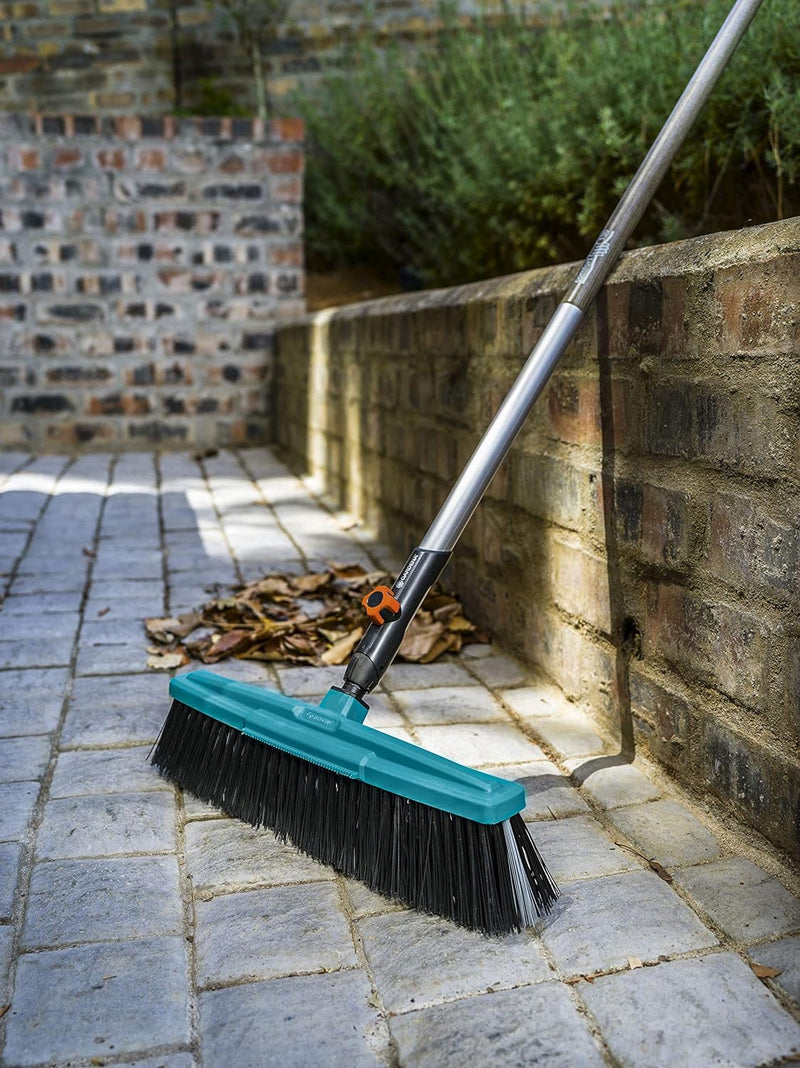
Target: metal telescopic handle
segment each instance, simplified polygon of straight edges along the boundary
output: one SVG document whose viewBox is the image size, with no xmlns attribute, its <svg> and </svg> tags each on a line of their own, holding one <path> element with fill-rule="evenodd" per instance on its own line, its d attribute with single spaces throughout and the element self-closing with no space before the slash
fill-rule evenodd
<svg viewBox="0 0 800 1068">
<path fill-rule="evenodd" d="M 645 210 L 763 0 L 736 0 L 729 14 L 578 273 L 572 288 L 559 306 L 422 541 L 419 547 L 437 552 L 452 550 L 546 383 Z"/>
</svg>

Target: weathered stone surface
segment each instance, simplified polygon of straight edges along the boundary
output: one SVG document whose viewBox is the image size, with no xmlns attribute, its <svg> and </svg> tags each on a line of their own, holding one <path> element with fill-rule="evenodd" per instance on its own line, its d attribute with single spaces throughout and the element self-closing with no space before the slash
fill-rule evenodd
<svg viewBox="0 0 800 1068">
<path fill-rule="evenodd" d="M 11 916 L 13 908 L 15 890 L 17 882 L 19 865 L 21 857 L 21 847 L 17 842 L 0 843 L 0 920 L 8 920 Z"/>
<path fill-rule="evenodd" d="M 48 669 L 43 671 L 31 670 L 11 670 L 3 674 L 3 687 L 0 693 L 0 736 L 34 735 L 56 730 L 63 705 L 68 677 L 67 669 Z"/>
<path fill-rule="evenodd" d="M 386 688 L 392 692 L 402 690 L 421 689 L 425 690 L 432 687 L 450 687 L 473 686 L 478 684 L 476 680 L 462 665 L 455 661 L 442 660 L 434 663 L 425 665 L 409 663 L 395 662 L 388 670 L 383 680 Z"/>
<path fill-rule="evenodd" d="M 565 885 L 550 917 L 541 925 L 542 938 L 562 971 L 568 975 L 587 973 L 625 965 L 630 956 L 649 962 L 661 956 L 716 945 L 716 938 L 670 888 L 654 873 L 641 871 L 573 882 Z"/>
<path fill-rule="evenodd" d="M 168 680 L 164 675 L 154 673 L 80 678 L 75 680 L 61 739 L 62 746 L 110 745 L 120 743 L 152 743 L 157 737 L 169 709 Z"/>
<path fill-rule="evenodd" d="M 182 922 L 177 863 L 175 857 L 129 857 L 122 859 L 89 859 L 54 861 L 37 864 L 34 869 L 28 899 L 23 939 L 24 948 L 54 947 L 71 943 L 95 942 L 181 933 Z"/>
<path fill-rule="evenodd" d="M 175 851 L 174 802 L 169 794 L 157 792 L 128 794 L 112 794 L 55 799 L 48 802 L 37 840 L 37 855 L 39 859 L 51 859 L 104 856 L 129 853 L 170 852 Z"/>
<path fill-rule="evenodd" d="M 607 766 L 597 766 L 605 758 L 585 759 L 578 758 L 566 762 L 574 778 L 595 801 L 607 809 L 636 804 L 654 800 L 661 796 L 661 791 L 642 770 L 627 763 L 611 764 Z"/>
<path fill-rule="evenodd" d="M 786 938 L 749 949 L 749 956 L 756 962 L 780 970 L 780 974 L 773 981 L 800 1006 L 800 936 Z"/>
<path fill-rule="evenodd" d="M 290 845 L 281 843 L 272 832 L 266 829 L 256 829 L 241 821 L 225 819 L 200 821 L 188 824 L 186 830 L 187 865 L 196 891 L 206 890 L 221 891 L 259 885 L 278 885 L 332 879 L 335 875 L 333 869 L 323 866 Z"/>
<path fill-rule="evenodd" d="M 432 689 L 394 690 L 394 696 L 406 718 L 413 724 L 439 724 L 473 722 L 484 722 L 498 720 L 508 722 L 508 716 L 495 698 L 479 685 L 452 687 L 443 685 Z"/>
<path fill-rule="evenodd" d="M 288 1068 L 303 1068 L 311 1063 L 346 1065 L 355 1068 L 375 1068 L 382 1063 L 385 1044 L 378 1023 L 377 1012 L 367 1003 L 371 993 L 368 979 L 362 971 L 354 970 L 325 975 L 302 976 L 246 984 L 203 993 L 200 997 L 200 1029 L 204 1055 L 210 1065 L 235 1065 L 239 1068 L 262 1068 L 266 1049 L 271 1060 Z"/>
<path fill-rule="evenodd" d="M 132 793 L 154 791 L 172 791 L 171 783 L 160 776 L 149 760 L 150 746 L 134 746 L 123 748 L 67 751 L 60 753 L 57 759 L 49 794 L 52 799 L 91 794 L 118 793 Z"/>
<path fill-rule="evenodd" d="M 494 654 L 480 659 L 474 659 L 471 663 L 471 669 L 483 684 L 494 689 L 519 686 L 526 682 L 529 674 L 519 662 L 507 656 Z"/>
<path fill-rule="evenodd" d="M 23 836 L 29 823 L 39 794 L 40 786 L 39 782 L 14 782 L 0 784 L 0 841 L 16 840 Z"/>
<path fill-rule="evenodd" d="M 477 1065 L 499 1064 L 508 1065 L 546 1064 L 555 1068 L 571 1068 L 578 1065 L 599 1068 L 605 1063 L 593 1043 L 586 1020 L 579 1014 L 562 984 L 546 982 L 513 990 L 501 990 L 394 1017 L 390 1021 L 391 1032 L 397 1044 L 401 1063 L 411 1068 L 434 1065 L 449 1068 L 471 1063 Z"/>
<path fill-rule="evenodd" d="M 675 871 L 674 876 L 678 885 L 682 887 L 705 913 L 730 936 L 739 942 L 747 944 L 778 934 L 800 931 L 800 901 L 772 877 L 750 861 L 743 858 L 732 858 Z"/>
<path fill-rule="evenodd" d="M 640 870 L 640 863 L 632 854 L 616 845 L 603 828 L 590 816 L 577 816 L 572 818 L 543 822 L 530 829 L 535 841 L 556 881 L 560 883 L 577 879 L 589 879 L 620 872 Z"/>
<path fill-rule="evenodd" d="M 598 978 L 593 984 L 580 983 L 580 992 L 600 1025 L 613 1056 L 626 1068 L 637 1068 L 645 1062 L 655 1068 L 670 1068 L 677 1064 L 735 1064 L 744 1068 L 754 1067 L 800 1052 L 800 1027 L 779 1005 L 742 960 L 730 952 L 689 960 L 681 960 Z"/>
<path fill-rule="evenodd" d="M 680 803 L 672 800 L 660 800 L 612 811 L 610 815 L 614 823 L 649 859 L 654 858 L 667 867 L 698 863 L 716 858 L 720 852 L 720 846 L 713 834 Z"/>
<path fill-rule="evenodd" d="M 113 1046 L 115 1055 L 145 1051 L 155 1046 L 185 1043 L 189 1040 L 186 964 L 183 940 L 178 938 L 161 938 L 119 943 L 108 943 L 22 955 L 18 963 L 13 1004 L 7 1015 L 6 1059 L 10 1063 L 23 1066 L 82 1058 L 90 1059 Z"/>
<path fill-rule="evenodd" d="M 250 890 L 197 902 L 198 981 L 202 986 L 242 979 L 263 979 L 291 975 L 298 972 L 329 971 L 357 965 L 351 934 L 341 908 L 337 887 L 331 881 L 261 890 Z"/>
<path fill-rule="evenodd" d="M 37 736 L 0 739 L 0 782 L 13 782 L 39 779 L 46 769 L 50 759 L 51 745 L 50 736 Z"/>
<path fill-rule="evenodd" d="M 423 747 L 463 764 L 474 766 L 528 762 L 542 759 L 544 755 L 541 749 L 512 726 L 500 723 L 496 724 L 454 724 L 446 726 L 421 726 L 416 728 L 416 732 Z"/>
<path fill-rule="evenodd" d="M 487 986 L 502 988 L 546 980 L 552 973 L 534 939 L 526 932 L 499 938 L 490 938 L 415 911 L 370 916 L 357 923 L 364 940 L 364 947 L 384 1003 L 389 1011 L 404 1012 L 460 997 L 483 992 Z"/>
<path fill-rule="evenodd" d="M 502 778 L 520 782 L 526 789 L 526 805 L 523 811 L 523 818 L 527 820 L 556 819 L 589 812 L 589 807 L 569 781 L 550 761 L 544 760 L 524 765 L 504 766 L 493 770 L 492 774 Z"/>
</svg>

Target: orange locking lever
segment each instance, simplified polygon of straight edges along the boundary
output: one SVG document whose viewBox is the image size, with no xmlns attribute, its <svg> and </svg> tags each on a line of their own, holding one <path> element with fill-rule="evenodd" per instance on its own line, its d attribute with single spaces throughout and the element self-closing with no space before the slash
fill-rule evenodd
<svg viewBox="0 0 800 1068">
<path fill-rule="evenodd" d="M 374 623 L 381 625 L 399 618 L 401 611 L 401 606 L 391 589 L 383 585 L 379 585 L 363 597 L 362 604 L 367 614 Z"/>
</svg>

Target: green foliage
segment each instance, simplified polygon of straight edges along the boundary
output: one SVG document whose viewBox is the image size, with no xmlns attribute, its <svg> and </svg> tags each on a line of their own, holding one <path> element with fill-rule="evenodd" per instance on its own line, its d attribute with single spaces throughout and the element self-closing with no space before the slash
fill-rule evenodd
<svg viewBox="0 0 800 1068">
<path fill-rule="evenodd" d="M 388 271 L 406 268 L 427 284 L 451 284 L 582 256 L 610 213 L 731 5 L 729 0 L 662 0 L 616 7 L 603 15 L 579 13 L 534 24 L 510 13 L 465 29 L 452 15 L 444 14 L 444 29 L 429 46 L 413 52 L 401 46 L 362 45 L 353 55 L 350 73 L 326 78 L 320 90 L 297 97 L 296 106 L 307 122 L 309 151 L 306 196 L 308 255 L 316 269 L 364 262 Z M 787 215 L 800 208 L 800 4 L 795 0 L 767 0 L 637 231 L 637 242 L 646 244 Z"/>
</svg>

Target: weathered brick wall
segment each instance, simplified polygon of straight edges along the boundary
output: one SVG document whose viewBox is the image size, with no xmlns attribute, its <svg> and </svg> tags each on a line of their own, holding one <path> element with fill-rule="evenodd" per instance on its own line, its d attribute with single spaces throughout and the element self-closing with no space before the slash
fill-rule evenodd
<svg viewBox="0 0 800 1068">
<path fill-rule="evenodd" d="M 800 219 L 636 252 L 625 256 L 552 380 L 456 552 L 453 574 L 467 605 L 502 641 L 540 666 L 575 700 L 590 706 L 628 743 L 633 738 L 698 790 L 710 789 L 779 844 L 796 848 L 800 773 Z M 281 329 L 277 341 L 276 392 L 278 441 L 297 464 L 319 476 L 341 503 L 378 526 L 383 536 L 405 552 L 426 528 L 572 275 L 572 268 L 556 268 L 459 288 L 342 308 Z"/>
<path fill-rule="evenodd" d="M 222 7 L 202 0 L 11 0 L 0 4 L 0 111 L 88 111 L 104 114 L 160 114 L 196 108 L 207 90 L 247 111 L 255 108 L 250 62 L 239 47 L 231 24 Z M 288 14 L 266 56 L 267 76 L 272 99 L 278 101 L 301 83 L 311 84 L 328 71 L 347 67 L 351 48 L 366 30 L 377 32 L 378 40 L 419 42 L 441 27 L 440 0 L 384 0 L 375 7 L 359 0 L 292 0 Z M 458 0 L 457 7 L 464 17 L 503 9 L 502 0 Z M 549 7 L 549 0 L 511 0 L 511 5 L 533 14 L 539 6 Z"/>
<path fill-rule="evenodd" d="M 259 121 L 76 116 L 0 117 L 0 446 L 45 449 L 206 445 L 262 441 L 267 432 L 273 324 L 304 311 L 302 259 L 302 124 L 278 119 L 265 130 Z"/>
<path fill-rule="evenodd" d="M 169 0 L 11 0 L 0 4 L 0 109 L 10 111 L 84 111 L 96 113 L 160 113 L 171 110 L 175 100 L 173 57 L 175 24 Z"/>
</svg>

